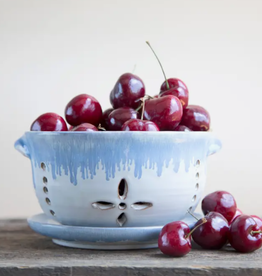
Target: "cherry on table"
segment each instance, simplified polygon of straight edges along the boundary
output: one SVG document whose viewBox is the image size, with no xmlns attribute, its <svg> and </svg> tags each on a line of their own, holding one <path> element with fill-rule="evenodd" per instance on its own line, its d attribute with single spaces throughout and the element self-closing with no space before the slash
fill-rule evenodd
<svg viewBox="0 0 262 276">
<path fill-rule="evenodd" d="M 127 121 L 123 124 L 121 131 L 159 131 L 159 129 L 157 125 L 153 122 L 145 120 L 137 119 L 131 119 Z"/>
<path fill-rule="evenodd" d="M 110 101 L 114 109 L 116 109 L 120 107 L 130 107 L 134 108 L 134 109 L 138 107 L 140 103 L 139 103 L 138 99 L 144 97 L 145 95 L 145 86 L 142 80 L 137 76 L 133 74 L 129 73 L 124 73 L 126 74 L 121 75 L 117 81 L 113 89 L 110 94 Z"/>
<path fill-rule="evenodd" d="M 237 207 L 236 202 L 233 196 L 229 193 L 225 191 L 216 191 L 212 193 L 211 193 L 204 197 L 202 201 L 202 210 L 205 216 L 208 212 L 209 212 L 213 211 L 221 214 L 226 218 L 228 222 L 231 221 L 234 216 L 236 212 Z"/>
<path fill-rule="evenodd" d="M 83 123 L 73 128 L 72 131 L 84 131 L 89 132 L 98 131 L 98 129 L 96 128 L 97 127 L 89 123 Z"/>
<path fill-rule="evenodd" d="M 239 209 L 237 207 L 236 212 L 234 216 L 231 220 L 230 222 L 229 220 L 229 225 L 231 225 L 234 220 L 239 216 L 244 213 Z"/>
<path fill-rule="evenodd" d="M 257 224 L 258 228 L 262 231 L 262 218 L 255 215 L 251 215 L 251 216 L 255 221 Z"/>
<path fill-rule="evenodd" d="M 159 248 L 164 254 L 175 257 L 181 257 L 185 255 L 190 252 L 191 248 L 191 239 L 190 230 L 189 226 L 185 223 L 181 221 L 175 221 L 177 222 L 173 222 L 169 223 L 163 227 L 160 233 L 158 240 L 158 246 Z"/>
<path fill-rule="evenodd" d="M 180 101 L 177 97 L 170 95 L 166 96 L 165 96 L 158 98 L 156 98 L 145 101 L 145 103 L 144 118 L 147 120 L 152 121 L 158 126 L 160 130 L 173 130 L 178 126 L 180 122 L 182 117 L 183 111 L 182 105 Z"/>
<path fill-rule="evenodd" d="M 114 131 L 121 130 L 122 127 L 125 122 L 131 119 L 137 119 L 138 115 L 137 111 L 134 110 L 134 109 L 127 107 L 121 107 L 116 109 L 109 114 L 108 129 Z"/>
<path fill-rule="evenodd" d="M 199 220 L 195 225 L 196 229 L 192 232 L 192 237 L 195 242 L 200 246 L 205 249 L 219 249 L 223 247 L 227 242 L 227 236 L 229 229 L 228 221 L 220 214 L 216 212 L 209 212 L 205 217 L 205 218 L 207 222 L 198 227 L 197 226 L 202 223 L 202 220 Z"/>
<path fill-rule="evenodd" d="M 260 248 L 262 244 L 262 232 L 257 223 L 254 219 L 253 217 L 246 215 L 241 215 L 235 219 L 231 225 L 230 228 L 228 235 L 228 238 L 231 245 L 236 251 L 244 253 L 252 252 Z"/>
<path fill-rule="evenodd" d="M 188 105 L 183 111 L 183 116 L 181 122 L 181 124 L 186 126 L 192 130 L 195 131 L 208 131 L 210 127 L 210 116 L 207 110 L 200 106 L 196 105 Z"/>
<path fill-rule="evenodd" d="M 62 117 L 55 113 L 45 113 L 41 115 L 32 123 L 32 124 L 30 128 L 31 131 L 67 131 L 68 129 L 67 125 L 65 121 Z"/>
<path fill-rule="evenodd" d="M 65 113 L 66 119 L 69 124 L 73 126 L 77 126 L 83 123 L 88 123 L 92 124 L 96 126 L 98 125 L 101 119 L 102 115 L 102 109 L 100 103 L 93 97 L 84 93 L 73 98 L 67 105 L 65 109 Z"/>
</svg>

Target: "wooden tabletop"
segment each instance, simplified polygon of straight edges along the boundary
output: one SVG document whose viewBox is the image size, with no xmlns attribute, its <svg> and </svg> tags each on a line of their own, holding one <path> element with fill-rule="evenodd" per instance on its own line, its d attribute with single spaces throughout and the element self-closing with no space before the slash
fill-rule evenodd
<svg viewBox="0 0 262 276">
<path fill-rule="evenodd" d="M 197 275 L 217 275 L 221 276 L 226 275 L 235 276 L 248 275 L 256 276 L 262 276 L 262 249 L 250 254 L 241 254 L 237 253 L 228 247 L 223 250 L 217 251 L 206 251 L 196 247 L 186 256 L 182 258 L 171 258 L 163 255 L 158 249 L 144 250 L 120 251 L 105 251 L 85 250 L 66 248 L 58 246 L 52 243 L 51 239 L 35 234 L 27 225 L 26 220 L 2 220 L 0 223 L 0 276 L 5 275 L 15 276 L 19 275 L 28 276 L 34 275 L 51 276 L 62 276 L 66 275 L 77 276 L 83 275 L 102 276 L 106 275 L 115 276 L 129 276 L 133 275 L 138 276 L 165 276 L 178 275 L 182 276 Z"/>
</svg>

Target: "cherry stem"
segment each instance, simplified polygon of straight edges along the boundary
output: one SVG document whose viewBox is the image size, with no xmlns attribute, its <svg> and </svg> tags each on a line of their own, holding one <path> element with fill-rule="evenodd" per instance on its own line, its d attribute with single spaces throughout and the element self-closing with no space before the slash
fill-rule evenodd
<svg viewBox="0 0 262 276">
<path fill-rule="evenodd" d="M 189 233 L 185 235 L 185 238 L 187 238 L 199 227 L 207 222 L 206 218 L 202 218 L 201 221 L 202 219 L 202 223 L 201 223 L 192 229 Z"/>
<path fill-rule="evenodd" d="M 142 113 L 142 114 L 143 116 L 144 111 L 144 101 L 149 99 L 153 99 L 153 97 L 148 95 L 146 95 L 142 98 L 140 98 L 134 102 L 142 101 L 142 104 L 136 109 L 134 110 L 138 112 L 141 108 L 143 108 Z M 141 118 L 142 121 L 143 117 L 142 115 Z"/>
<path fill-rule="evenodd" d="M 192 213 L 188 210 L 187 212 L 198 221 L 200 219 L 198 218 Z"/>
<path fill-rule="evenodd" d="M 261 230 L 257 231 L 251 231 L 251 235 L 256 234 L 261 234 L 262 232 Z"/>
<path fill-rule="evenodd" d="M 101 124 L 98 125 L 98 130 L 106 131 L 106 129 L 101 126 Z"/>
<path fill-rule="evenodd" d="M 163 67 L 158 57 L 152 47 L 148 41 L 146 41 L 146 42 L 152 51 L 158 61 L 158 62 L 160 66 L 165 79 L 166 85 L 168 90 L 170 89 L 169 84 L 166 77 Z"/>
<path fill-rule="evenodd" d="M 141 120 L 143 120 L 144 113 L 145 105 L 145 98 L 143 98 L 142 101 L 142 107 Z"/>
<path fill-rule="evenodd" d="M 133 75 L 136 69 L 136 64 L 135 63 L 132 73 Z"/>
</svg>

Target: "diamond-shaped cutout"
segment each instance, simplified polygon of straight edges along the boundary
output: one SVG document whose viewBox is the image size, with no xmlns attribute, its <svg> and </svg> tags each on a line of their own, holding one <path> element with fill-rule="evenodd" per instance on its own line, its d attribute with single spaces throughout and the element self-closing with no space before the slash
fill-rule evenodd
<svg viewBox="0 0 262 276">
<path fill-rule="evenodd" d="M 121 213 L 117 219 L 118 220 L 116 220 L 120 227 L 121 227 L 126 223 L 127 219 L 126 215 L 124 214 L 126 213 Z"/>
<path fill-rule="evenodd" d="M 138 211 L 147 209 L 153 206 L 153 204 L 149 202 L 137 202 L 133 204 L 132 203 L 131 208 L 132 208 Z"/>
</svg>

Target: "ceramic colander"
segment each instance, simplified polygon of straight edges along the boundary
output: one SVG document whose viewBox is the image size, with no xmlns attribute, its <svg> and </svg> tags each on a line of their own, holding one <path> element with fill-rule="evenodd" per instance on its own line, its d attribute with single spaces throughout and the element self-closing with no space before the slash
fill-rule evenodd
<svg viewBox="0 0 262 276">
<path fill-rule="evenodd" d="M 112 132 L 26 132 L 23 137 L 16 141 L 15 148 L 31 160 L 34 186 L 37 198 L 45 214 L 51 218 L 65 225 L 105 227 L 120 227 L 159 226 L 175 220 L 179 220 L 184 218 L 188 210 L 194 211 L 200 199 L 206 183 L 207 161 L 208 156 L 218 151 L 221 147 L 220 141 L 210 132 Z"/>
</svg>

